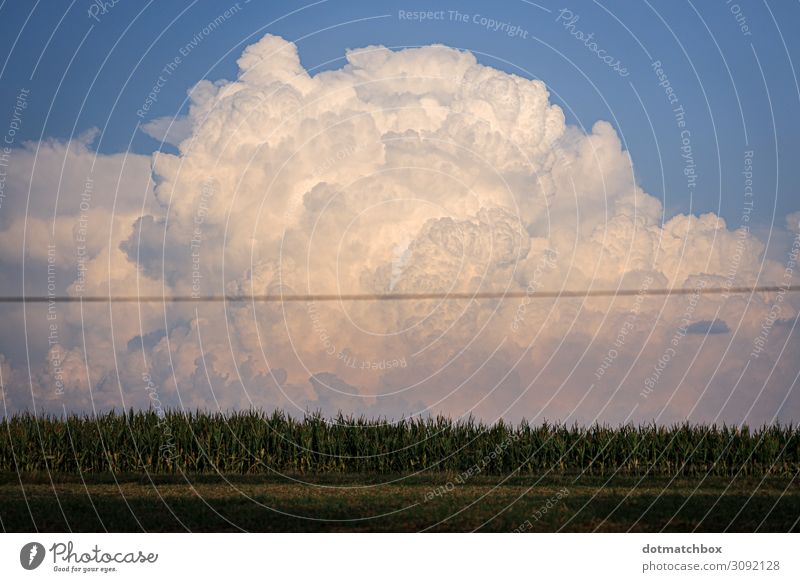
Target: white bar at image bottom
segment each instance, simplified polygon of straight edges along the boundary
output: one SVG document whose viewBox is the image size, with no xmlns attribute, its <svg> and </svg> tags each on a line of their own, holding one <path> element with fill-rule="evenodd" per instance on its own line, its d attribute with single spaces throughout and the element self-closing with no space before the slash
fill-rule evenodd
<svg viewBox="0 0 800 582">
<path fill-rule="evenodd" d="M 83 534 L 0 534 L 0 571 L 4 580 L 92 579 L 115 580 L 232 580 L 267 579 L 280 580 L 373 581 L 446 580 L 450 581 L 523 580 L 749 580 L 800 580 L 798 536 L 789 534 L 343 534 Z"/>
</svg>

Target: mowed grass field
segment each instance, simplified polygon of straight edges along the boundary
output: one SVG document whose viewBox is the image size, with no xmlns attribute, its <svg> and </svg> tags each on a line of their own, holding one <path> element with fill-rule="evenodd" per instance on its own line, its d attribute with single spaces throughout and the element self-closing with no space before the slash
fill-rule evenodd
<svg viewBox="0 0 800 582">
<path fill-rule="evenodd" d="M 330 421 L 314 415 L 301 419 L 253 412 L 232 414 L 132 413 L 91 417 L 45 418 L 22 415 L 0 420 L 0 525 L 4 531 L 541 531 L 799 531 L 800 511 L 800 430 L 790 426 L 772 426 L 755 429 L 692 425 L 599 427 L 462 422 L 441 418 L 395 422 L 341 417 Z"/>
<path fill-rule="evenodd" d="M 800 513 L 800 489 L 792 478 L 734 479 L 711 477 L 701 483 L 696 479 L 645 478 L 549 477 L 540 479 L 476 477 L 459 485 L 445 475 L 376 477 L 371 475 L 295 476 L 298 480 L 252 476 L 175 475 L 146 477 L 141 475 L 90 475 L 85 482 L 78 475 L 23 475 L 7 474 L 0 476 L 0 516 L 5 531 L 77 532 L 81 531 L 216 532 L 223 531 L 284 532 L 310 531 L 391 532 L 433 531 L 542 532 L 564 531 L 579 532 L 672 531 L 797 532 Z"/>
</svg>

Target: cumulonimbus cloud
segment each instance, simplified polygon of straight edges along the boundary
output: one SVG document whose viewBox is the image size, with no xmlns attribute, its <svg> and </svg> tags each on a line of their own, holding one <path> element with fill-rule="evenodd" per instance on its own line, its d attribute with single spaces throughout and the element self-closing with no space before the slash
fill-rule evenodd
<svg viewBox="0 0 800 582">
<path fill-rule="evenodd" d="M 193 408 L 281 407 L 292 412 L 317 409 L 396 417 L 425 413 L 593 421 L 684 419 L 763 422 L 796 418 L 800 401 L 792 389 L 797 366 L 781 354 L 797 347 L 795 299 L 786 295 L 775 318 L 775 295 L 702 295 L 702 288 L 785 283 L 786 266 L 763 258 L 764 245 L 745 230 L 732 230 L 715 214 L 664 216 L 661 203 L 637 185 L 630 159 L 612 125 L 599 120 L 588 132 L 566 124 L 562 109 L 550 102 L 546 85 L 479 64 L 471 53 L 439 45 L 394 51 L 377 45 L 348 52 L 344 67 L 312 75 L 302 67 L 294 44 L 270 35 L 244 50 L 235 81 L 200 81 L 192 90 L 188 117 L 151 123 L 147 132 L 175 141 L 178 154 L 103 156 L 91 152 L 91 136 L 66 143 L 50 142 L 15 152 L 16 187 L 48 202 L 54 188 L 66 194 L 55 215 L 4 208 L 0 217 L 3 269 L 20 268 L 21 256 L 47 273 L 47 239 L 56 245 L 58 279 L 70 294 L 213 295 L 528 291 L 523 299 L 390 302 L 58 305 L 58 342 L 48 343 L 48 306 L 28 307 L 28 341 L 33 347 L 29 369 L 20 350 L 4 349 L 0 362 L 7 406 L 77 409 L 159 405 Z M 697 296 L 539 299 L 537 293 L 562 289 L 646 289 L 658 287 L 697 288 Z M 76 254 L 87 174 L 93 176 L 93 195 L 82 264 Z M 4 345 L 24 326 L 20 317 L 13 315 Z M 752 355 L 769 322 L 763 350 Z M 53 172 L 58 164 L 71 169 L 67 176 Z M 48 284 L 40 277 L 28 293 Z"/>
</svg>

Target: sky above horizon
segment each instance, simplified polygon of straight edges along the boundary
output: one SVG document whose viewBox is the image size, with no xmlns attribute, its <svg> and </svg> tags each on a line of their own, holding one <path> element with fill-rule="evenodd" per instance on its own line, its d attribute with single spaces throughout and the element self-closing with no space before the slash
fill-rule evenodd
<svg viewBox="0 0 800 582">
<path fill-rule="evenodd" d="M 797 293 L 644 297 L 646 289 L 797 284 L 798 219 L 800 93 L 794 64 L 800 51 L 788 25 L 799 20 L 800 5 L 776 2 L 526 2 L 435 4 L 376 2 L 105 3 L 77 1 L 57 7 L 41 3 L 0 3 L 0 126 L 8 149 L 0 151 L 0 295 L 156 295 L 296 293 L 396 293 L 530 290 L 523 300 L 324 304 L 76 304 L 0 305 L 6 325 L 0 333 L 0 375 L 6 411 L 143 407 L 320 409 L 396 417 L 413 414 L 600 421 L 798 422 Z M 641 290 L 641 296 L 545 300 L 536 292 L 591 288 Z"/>
<path fill-rule="evenodd" d="M 149 155 L 160 143 L 137 129 L 142 122 L 188 110 L 186 91 L 200 79 L 232 78 L 236 73 L 236 60 L 244 47 L 270 32 L 296 43 L 302 64 L 312 73 L 342 66 L 346 49 L 378 44 L 393 48 L 439 43 L 472 51 L 479 62 L 509 72 L 546 81 L 553 102 L 563 106 L 568 123 L 590 128 L 596 120 L 607 120 L 617 129 L 633 157 L 637 178 L 646 191 L 666 201 L 667 212 L 716 211 L 734 226 L 740 225 L 741 206 L 722 193 L 737 187 L 743 150 L 758 149 L 760 166 L 759 189 L 769 193 L 769 205 L 757 207 L 755 220 L 768 228 L 773 218 L 797 210 L 794 194 L 800 185 L 800 169 L 794 164 L 775 165 L 779 158 L 790 159 L 800 153 L 799 121 L 792 117 L 800 96 L 792 58 L 798 50 L 777 23 L 793 22 L 800 9 L 792 3 L 727 3 L 723 0 L 709 3 L 574 2 L 570 4 L 507 2 L 494 4 L 489 11 L 481 2 L 419 6 L 379 0 L 366 6 L 344 2 L 237 3 L 193 2 L 166 6 L 119 1 L 104 14 L 88 15 L 93 2 L 72 2 L 70 11 L 50 10 L 43 4 L 5 3 L 0 25 L 3 62 L 0 108 L 10 112 L 20 89 L 29 88 L 33 94 L 19 140 L 70 139 L 92 128 L 102 129 L 95 146 L 101 153 L 134 152 Z M 664 144 L 674 124 L 651 66 L 660 61 L 688 114 L 694 136 L 693 149 L 703 173 L 694 201 L 673 193 L 682 178 L 669 167 L 679 167 L 680 156 Z M 604 49 L 631 71 L 626 79 L 596 67 L 597 57 L 554 21 L 565 7 L 578 17 L 578 29 L 594 35 Z M 136 115 L 166 66 L 189 47 L 189 54 L 167 78 L 145 120 Z M 520 27 L 528 38 L 491 30 L 472 19 L 477 16 Z M 397 18 L 399 11 L 444 11 L 444 20 L 417 21 Z M 230 8 L 235 13 L 210 35 L 201 31 Z M 739 20 L 730 8 L 741 4 Z M 467 23 L 455 17 L 454 12 L 469 16 Z"/>
</svg>

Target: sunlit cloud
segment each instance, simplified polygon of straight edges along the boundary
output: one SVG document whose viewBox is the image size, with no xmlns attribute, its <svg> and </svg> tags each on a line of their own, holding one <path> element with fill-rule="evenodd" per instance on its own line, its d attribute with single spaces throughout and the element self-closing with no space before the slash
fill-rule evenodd
<svg viewBox="0 0 800 582">
<path fill-rule="evenodd" d="M 76 409 L 150 406 L 153 397 L 142 378 L 153 378 L 160 402 L 174 407 L 223 409 L 251 407 L 354 412 L 395 418 L 417 414 L 600 421 L 684 419 L 765 422 L 798 405 L 798 395 L 787 396 L 793 372 L 782 365 L 769 369 L 783 349 L 797 349 L 797 333 L 787 324 L 772 325 L 763 350 L 740 380 L 741 370 L 774 305 L 774 295 L 703 296 L 702 288 L 785 283 L 785 262 L 764 259 L 764 244 L 749 232 L 731 229 L 714 213 L 665 217 L 661 203 L 638 185 L 631 160 L 612 124 L 601 120 L 588 129 L 570 126 L 544 84 L 479 64 L 471 53 L 439 45 L 395 51 L 377 45 L 348 52 L 345 66 L 313 75 L 301 66 L 295 45 L 270 34 L 243 51 L 236 80 L 201 81 L 191 90 L 188 116 L 153 120 L 142 128 L 149 135 L 177 147 L 177 153 L 103 155 L 92 151 L 92 133 L 72 141 L 32 143 L 16 151 L 9 196 L 0 223 L 0 257 L 5 272 L 31 272 L 27 293 L 47 293 L 47 261 L 55 265 L 57 288 L 72 295 L 177 295 L 307 293 L 384 293 L 529 291 L 525 299 L 350 303 L 57 305 L 50 320 L 47 304 L 27 307 L 31 373 L 18 349 L 0 355 L 6 400 L 12 408 Z M 641 289 L 698 288 L 697 296 L 542 299 L 536 293 L 564 289 Z M 12 344 L 23 323 L 16 318 L 3 330 L 2 345 Z M 796 317 L 796 297 L 781 302 L 780 323 Z M 789 215 L 787 232 L 796 232 L 797 216 Z M 56 342 L 47 340 L 52 322 L 57 324 Z"/>
</svg>

